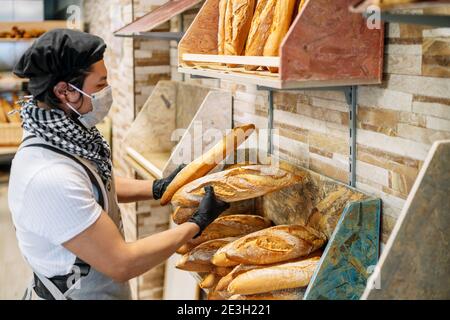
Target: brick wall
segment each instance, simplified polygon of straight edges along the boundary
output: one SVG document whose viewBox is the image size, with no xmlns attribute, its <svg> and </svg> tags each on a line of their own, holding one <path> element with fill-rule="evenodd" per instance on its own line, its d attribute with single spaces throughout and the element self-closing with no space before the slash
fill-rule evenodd
<svg viewBox="0 0 450 320">
<path fill-rule="evenodd" d="M 383 199 L 382 240 L 385 243 L 403 206 L 430 147 L 435 140 L 450 139 L 450 30 L 410 25 L 388 24 L 386 35 L 385 75 L 382 85 L 359 87 L 358 121 L 357 188 Z M 279 134 L 274 140 L 281 156 L 334 179 L 348 183 L 349 127 L 348 109 L 343 93 L 332 91 L 291 91 L 274 93 L 275 111 L 274 115 L 275 127 Z M 234 93 L 234 124 L 253 122 L 260 128 L 268 128 L 268 94 L 257 90 L 255 86 L 222 81 L 219 86 Z M 177 64 L 176 48 L 171 49 L 173 71 Z M 434 9 L 433 13 L 442 13 L 442 9 Z M 208 85 L 213 85 L 209 80 Z"/>
</svg>

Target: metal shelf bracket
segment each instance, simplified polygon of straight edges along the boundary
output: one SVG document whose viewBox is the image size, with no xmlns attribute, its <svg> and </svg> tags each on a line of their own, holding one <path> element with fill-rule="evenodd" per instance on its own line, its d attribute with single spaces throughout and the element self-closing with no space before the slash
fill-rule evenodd
<svg viewBox="0 0 450 320">
<path fill-rule="evenodd" d="M 274 91 L 287 91 L 310 90 L 323 90 L 321 91 L 329 90 L 342 91 L 345 95 L 346 101 L 349 108 L 349 186 L 356 187 L 356 170 L 357 148 L 357 92 L 358 86 L 334 87 L 302 88 L 295 89 L 297 88 L 282 90 L 274 89 L 266 87 L 258 86 L 258 90 L 263 90 L 268 91 L 268 154 L 273 156 L 274 148 L 273 142 L 274 126 L 274 102 L 273 95 Z"/>
</svg>

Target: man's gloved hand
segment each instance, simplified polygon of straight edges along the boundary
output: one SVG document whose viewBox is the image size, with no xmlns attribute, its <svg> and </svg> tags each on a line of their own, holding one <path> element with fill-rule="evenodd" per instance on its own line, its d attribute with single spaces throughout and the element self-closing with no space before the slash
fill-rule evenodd
<svg viewBox="0 0 450 320">
<path fill-rule="evenodd" d="M 153 183 L 152 191 L 154 200 L 158 200 L 161 199 L 164 193 L 169 185 L 173 180 L 176 176 L 186 165 L 182 164 L 182 165 L 178 166 L 176 170 L 171 173 L 168 177 L 159 180 L 155 180 Z"/>
<path fill-rule="evenodd" d="M 188 221 L 197 224 L 200 228 L 200 232 L 194 237 L 196 238 L 201 235 L 201 234 L 209 224 L 210 224 L 222 213 L 231 206 L 227 203 L 222 201 L 216 198 L 213 187 L 211 186 L 205 186 L 205 195 L 200 204 L 198 210 L 194 214 Z"/>
</svg>

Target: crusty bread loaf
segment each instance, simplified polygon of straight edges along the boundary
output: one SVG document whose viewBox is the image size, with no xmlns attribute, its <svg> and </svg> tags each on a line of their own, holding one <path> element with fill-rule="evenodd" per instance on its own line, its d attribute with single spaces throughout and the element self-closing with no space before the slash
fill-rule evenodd
<svg viewBox="0 0 450 320">
<path fill-rule="evenodd" d="M 230 215 L 228 216 L 220 217 L 208 226 L 199 237 L 191 240 L 179 249 L 177 252 L 183 254 L 191 250 L 200 244 L 210 240 L 233 237 L 239 237 L 270 227 L 273 223 L 266 218 L 254 215 Z"/>
<path fill-rule="evenodd" d="M 259 0 L 256 6 L 255 13 L 253 17 L 246 45 L 245 52 L 245 56 L 262 56 L 264 51 L 264 46 L 270 33 L 270 29 L 272 25 L 276 4 L 277 0 Z M 259 66 L 245 66 L 245 70 L 257 70 Z"/>
<path fill-rule="evenodd" d="M 248 271 L 260 268 L 262 268 L 265 266 L 247 265 L 242 265 L 242 264 L 233 268 L 233 270 L 229 273 L 221 278 L 216 287 L 217 292 L 218 291 L 227 291 L 227 289 L 230 283 L 239 275 Z"/>
<path fill-rule="evenodd" d="M 179 225 L 184 223 L 188 221 L 192 216 L 198 208 L 187 208 L 177 207 L 172 214 L 172 219 L 175 223 Z"/>
<path fill-rule="evenodd" d="M 218 267 L 216 266 L 212 273 L 216 274 L 221 277 L 223 277 L 229 274 L 233 269 L 232 267 Z"/>
<path fill-rule="evenodd" d="M 229 208 L 220 215 L 220 217 L 239 214 L 247 214 L 254 211 L 254 204 L 251 199 L 250 200 L 231 203 Z M 177 224 L 182 224 L 186 222 L 190 219 L 197 209 L 198 208 L 188 208 L 176 207 L 175 211 L 172 213 L 172 217 L 173 221 Z"/>
<path fill-rule="evenodd" d="M 210 290 L 207 296 L 207 300 L 225 300 L 229 299 L 232 295 L 229 292 L 225 291 L 219 291 L 215 289 L 214 290 Z"/>
<path fill-rule="evenodd" d="M 214 273 L 210 273 L 199 283 L 200 288 L 205 289 L 210 289 L 215 287 L 219 281 L 220 280 L 220 276 Z"/>
<path fill-rule="evenodd" d="M 226 11 L 225 30 L 225 45 L 224 49 L 225 55 L 243 55 L 253 16 L 254 13 L 256 0 L 229 0 Z M 233 64 L 228 66 L 233 67 Z"/>
<path fill-rule="evenodd" d="M 312 277 L 320 259 L 319 257 L 315 257 L 297 262 L 293 262 L 270 267 L 252 270 L 244 273 L 236 277 L 228 286 L 228 291 L 232 294 L 250 295 L 257 294 L 279 290 L 289 289 L 302 287 L 306 287 L 309 283 Z"/>
<path fill-rule="evenodd" d="M 293 174 L 278 168 L 266 165 L 254 165 L 241 167 L 212 174 L 196 180 L 186 185 L 175 193 L 172 199 L 172 204 L 176 206 L 187 207 L 197 207 L 205 194 L 204 186 L 213 186 L 217 198 L 226 202 L 235 202 L 248 199 L 256 198 L 269 193 L 273 192 L 300 182 L 302 178 Z"/>
<path fill-rule="evenodd" d="M 218 53 L 219 55 L 223 55 L 225 51 L 224 52 L 225 40 L 225 22 L 227 6 L 229 0 L 220 0 L 219 5 L 219 15 L 218 36 Z"/>
<path fill-rule="evenodd" d="M 275 291 L 265 293 L 250 295 L 235 295 L 231 296 L 228 300 L 303 300 L 306 290 L 305 288 L 294 288 L 296 289 L 291 289 Z"/>
<path fill-rule="evenodd" d="M 176 268 L 187 271 L 200 272 L 204 272 L 213 273 L 216 268 L 211 262 L 212 257 L 218 249 L 231 242 L 237 239 L 235 238 L 227 238 L 225 239 L 218 239 L 206 242 L 198 246 L 188 253 L 181 258 L 176 265 Z"/>
<path fill-rule="evenodd" d="M 285 0 L 281 1 L 277 1 L 274 15 L 273 20 L 267 40 L 265 43 L 263 54 L 265 56 L 279 56 L 279 51 L 281 43 L 289 30 L 291 24 L 294 11 L 296 6 L 297 0 Z M 269 67 L 270 72 L 278 72 L 278 68 Z"/>
<path fill-rule="evenodd" d="M 202 156 L 196 159 L 182 170 L 168 186 L 161 199 L 161 205 L 165 205 L 169 203 L 175 193 L 182 187 L 190 182 L 202 177 L 213 169 L 228 156 L 238 148 L 253 132 L 255 127 L 252 123 L 238 127 L 236 127 L 211 149 Z M 190 206 L 180 206 L 183 207 L 194 207 L 195 205 Z"/>
<path fill-rule="evenodd" d="M 214 265 L 228 267 L 239 264 L 262 265 L 272 264 L 287 261 L 306 256 L 310 254 L 323 246 L 325 242 L 325 237 L 317 231 L 311 228 L 298 225 L 280 225 L 250 234 L 230 243 L 218 250 L 212 259 Z"/>
</svg>

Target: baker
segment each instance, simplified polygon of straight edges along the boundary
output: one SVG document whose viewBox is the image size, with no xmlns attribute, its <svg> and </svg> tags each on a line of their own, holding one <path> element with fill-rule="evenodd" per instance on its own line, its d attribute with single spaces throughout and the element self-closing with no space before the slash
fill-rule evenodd
<svg viewBox="0 0 450 320">
<path fill-rule="evenodd" d="M 181 166 L 166 178 L 152 181 L 127 179 L 115 176 L 112 166 L 110 147 L 96 127 L 107 115 L 113 103 L 112 90 L 108 84 L 107 71 L 103 58 L 106 46 L 101 38 L 82 32 L 57 28 L 41 36 L 23 55 L 13 71 L 17 76 L 29 79 L 29 91 L 33 98 L 21 102 L 21 115 L 24 131 L 23 141 L 12 163 L 9 187 L 9 202 L 20 250 L 33 271 L 33 280 L 24 298 L 52 299 L 130 299 L 130 290 L 127 281 L 144 273 L 163 262 L 185 243 L 197 236 L 219 215 L 228 208 L 228 204 L 216 199 L 213 188 L 208 188 L 198 210 L 189 221 L 172 229 L 128 244 L 124 239 L 118 202 L 123 203 L 154 199 L 160 199 L 166 188 L 182 168 Z"/>
</svg>

